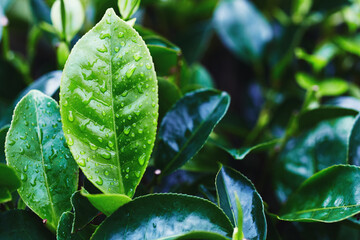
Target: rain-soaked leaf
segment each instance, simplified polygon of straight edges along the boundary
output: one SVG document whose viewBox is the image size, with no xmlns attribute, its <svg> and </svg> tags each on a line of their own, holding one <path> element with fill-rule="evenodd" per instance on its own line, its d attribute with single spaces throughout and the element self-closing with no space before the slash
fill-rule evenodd
<svg viewBox="0 0 360 240">
<path fill-rule="evenodd" d="M 206 200 L 196 197 L 186 195 L 172 194 L 154 194 L 140 197 L 128 203 L 120 208 L 103 222 L 93 235 L 93 240 L 102 239 L 120 238 L 129 239 L 176 239 L 182 235 L 202 231 L 221 235 L 230 238 L 233 230 L 231 223 L 224 213 L 214 204 Z"/>
<path fill-rule="evenodd" d="M 359 183 L 360 179 L 360 168 L 355 166 L 345 165 L 336 165 L 323 170 L 315 174 L 304 182 L 290 197 L 280 212 L 279 219 L 287 221 L 304 221 L 335 222 L 343 220 L 352 216 L 360 212 L 360 187 Z"/>
<path fill-rule="evenodd" d="M 145 44 L 136 31 L 118 17 L 112 9 L 108 9 L 102 20 L 92 29 L 79 40 L 72 50 L 64 69 L 61 85 L 61 110 L 64 132 L 71 150 L 79 166 L 90 181 L 104 193 L 117 193 L 132 196 L 146 168 L 154 143 L 157 125 L 158 109 L 157 80 L 150 54 Z"/>
<path fill-rule="evenodd" d="M 65 141 L 62 128 L 58 104 L 51 98 L 36 90 L 32 90 L 19 102 L 15 109 L 11 126 L 6 138 L 6 151 L 5 149 L 7 163 L 15 169 L 22 182 L 22 186 L 18 190 L 21 197 L 28 207 L 30 208 L 43 219 L 47 219 L 47 224 L 51 230 L 55 230 L 62 213 L 71 209 L 70 197 L 77 187 L 78 179 L 78 167 L 74 161 Z"/>
</svg>

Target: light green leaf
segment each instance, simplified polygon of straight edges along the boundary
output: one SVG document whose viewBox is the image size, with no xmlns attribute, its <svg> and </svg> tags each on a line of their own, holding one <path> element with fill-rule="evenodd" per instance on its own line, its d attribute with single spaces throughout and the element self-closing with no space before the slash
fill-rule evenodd
<svg viewBox="0 0 360 240">
<path fill-rule="evenodd" d="M 6 140 L 6 159 L 9 165 L 13 167 L 22 180 L 22 186 L 18 190 L 21 197 L 28 207 L 30 208 L 43 219 L 47 219 L 47 224 L 51 230 L 55 230 L 62 213 L 71 209 L 70 198 L 73 192 L 76 191 L 78 180 L 78 168 L 75 163 L 65 141 L 61 124 L 58 104 L 51 98 L 36 90 L 32 90 L 19 102 L 15 109 L 13 119 Z"/>
<path fill-rule="evenodd" d="M 93 206 L 106 215 L 109 216 L 114 212 L 120 207 L 125 204 L 131 201 L 131 200 L 132 199 L 125 195 L 121 194 L 90 194 L 84 189 L 81 190 L 81 195 L 87 198 Z"/>
<path fill-rule="evenodd" d="M 64 0 L 65 10 L 65 31 L 63 25 L 63 21 L 61 11 L 61 0 L 56 0 L 52 6 L 51 11 L 51 20 L 53 25 L 58 32 L 59 36 L 60 36 L 70 42 L 83 25 L 84 20 L 85 16 L 84 10 L 80 0 Z M 65 33 L 65 37 L 64 34 L 62 34 Z"/>
<path fill-rule="evenodd" d="M 155 155 L 155 166 L 161 169 L 162 173 L 167 174 L 175 170 L 183 165 L 199 151 L 205 143 L 213 129 L 226 113 L 230 103 L 230 97 L 227 93 L 214 90 L 199 90 L 187 94 L 176 103 L 163 119 L 159 131 L 159 141 Z"/>
<path fill-rule="evenodd" d="M 121 237 L 128 239 L 175 239 L 195 231 L 197 232 L 201 231 L 220 234 L 230 239 L 233 228 L 229 220 L 223 212 L 214 204 L 206 200 L 197 197 L 175 194 L 155 194 L 137 198 L 120 208 L 104 221 L 95 232 L 92 239 L 94 240 L 101 239 L 107 239 Z"/>
<path fill-rule="evenodd" d="M 238 232 L 242 231 L 245 238 L 251 240 L 258 240 L 266 238 L 267 226 L 264 212 L 264 208 L 262 200 L 251 181 L 240 173 L 228 167 L 223 166 L 218 173 L 216 177 L 216 187 L 219 205 L 230 219 L 234 226 L 238 228 Z M 239 197 L 241 207 L 238 209 L 236 195 Z M 239 210 L 243 212 L 239 214 Z M 242 216 L 242 220 L 238 218 Z M 238 224 L 242 222 L 242 226 Z"/>
<path fill-rule="evenodd" d="M 360 212 L 360 187 L 359 183 L 360 179 L 360 168 L 358 167 L 346 165 L 336 165 L 323 170 L 315 174 L 304 182 L 294 194 L 292 194 L 279 214 L 279 219 L 287 221 L 302 221 L 335 222 L 343 220 L 352 216 Z"/>
<path fill-rule="evenodd" d="M 0 203 L 6 202 L 11 200 L 12 198 L 11 193 L 17 189 L 21 186 L 21 183 L 19 178 L 16 174 L 15 170 L 11 167 L 0 163 Z"/>
<path fill-rule="evenodd" d="M 20 239 L 35 240 L 46 240 L 53 239 L 53 235 L 51 233 L 44 225 L 40 219 L 34 214 L 30 211 L 20 210 L 11 210 L 4 212 L 0 213 L 0 229 L 1 239 L 6 240 L 16 240 Z"/>
<path fill-rule="evenodd" d="M 127 20 L 138 10 L 141 0 L 118 0 L 118 5 L 120 12 L 121 15 L 123 20 Z"/>
<path fill-rule="evenodd" d="M 146 168 L 154 143 L 157 125 L 158 109 L 157 80 L 150 54 L 145 44 L 137 33 L 116 15 L 112 9 L 108 9 L 102 20 L 92 29 L 79 40 L 72 50 L 65 66 L 61 82 L 60 101 L 64 132 L 71 150 L 79 166 L 90 181 L 104 193 L 118 193 L 133 196 L 136 188 Z"/>
</svg>

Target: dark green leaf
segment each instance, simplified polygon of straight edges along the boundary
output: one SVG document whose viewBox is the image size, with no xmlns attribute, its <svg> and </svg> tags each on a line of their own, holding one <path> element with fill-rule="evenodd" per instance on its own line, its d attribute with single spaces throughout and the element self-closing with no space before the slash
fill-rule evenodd
<svg viewBox="0 0 360 240">
<path fill-rule="evenodd" d="M 91 30 L 81 38 L 73 49 L 65 66 L 61 84 L 61 110 L 64 132 L 71 150 L 77 162 L 88 179 L 104 193 L 117 193 L 132 196 L 146 168 L 154 143 L 157 124 L 158 111 L 157 80 L 150 54 L 140 36 L 128 25 L 117 16 L 113 10 L 109 9 L 102 20 Z"/>
<path fill-rule="evenodd" d="M 171 108 L 181 97 L 181 93 L 179 89 L 174 83 L 169 80 L 159 77 L 158 78 L 159 98 L 159 122 Z"/>
<path fill-rule="evenodd" d="M 354 117 L 343 117 L 341 118 L 323 121 L 313 128 L 306 131 L 303 131 L 301 135 L 289 139 L 284 149 L 280 154 L 276 162 L 274 163 L 273 170 L 275 186 L 275 190 L 278 197 L 282 202 L 286 201 L 287 197 L 300 186 L 301 183 L 318 171 L 333 165 L 336 164 L 345 164 L 347 156 L 347 141 L 354 121 Z"/>
<path fill-rule="evenodd" d="M 108 216 L 109 216 L 114 212 L 120 207 L 125 204 L 131 201 L 131 200 L 132 199 L 125 195 L 121 194 L 89 194 L 86 190 L 82 189 L 81 191 L 81 195 L 87 198 L 91 204 L 101 212 Z"/>
<path fill-rule="evenodd" d="M 360 166 L 360 120 L 360 116 L 359 114 L 355 120 L 355 121 L 351 131 L 349 139 L 348 153 L 347 157 L 348 155 L 347 163 L 355 165 Z"/>
<path fill-rule="evenodd" d="M 183 165 L 198 152 L 205 143 L 209 135 L 213 129 L 226 113 L 230 102 L 230 96 L 226 93 L 213 90 L 199 90 L 188 94 L 178 101 L 162 120 L 159 131 L 159 141 L 157 149 L 155 153 L 155 164 L 163 173 L 167 174 L 175 170 Z"/>
<path fill-rule="evenodd" d="M 229 220 L 223 212 L 214 204 L 206 200 L 199 198 L 185 195 L 169 194 L 155 194 L 138 198 L 130 202 L 119 209 L 103 222 L 94 234 L 92 239 L 107 239 L 119 237 L 130 239 L 175 239 L 181 235 L 197 231 L 211 232 L 223 235 L 227 237 L 231 237 L 233 228 Z"/>
<path fill-rule="evenodd" d="M 238 217 L 239 215 L 236 203 L 236 194 L 239 198 L 242 210 L 243 220 L 242 219 L 243 224 L 242 229 L 237 230 L 243 232 L 245 238 L 253 240 L 258 239 L 265 239 L 266 235 L 267 227 L 262 199 L 249 179 L 248 179 L 240 173 L 228 167 L 223 166 L 217 175 L 216 180 L 216 186 L 219 204 L 229 218 L 236 227 L 241 227 L 237 225 L 239 220 Z"/>
<path fill-rule="evenodd" d="M 220 234 L 211 232 L 201 231 L 195 231 L 182 235 L 182 236 L 166 238 L 166 240 L 187 240 L 191 239 L 191 240 L 195 239 L 208 240 L 229 240 L 229 238 Z"/>
<path fill-rule="evenodd" d="M 311 10 L 312 11 L 326 12 L 330 12 L 335 11 L 343 6 L 347 5 L 351 5 L 349 4 L 353 1 L 347 0 L 333 0 L 329 1 L 325 0 L 313 0 L 313 4 Z"/>
<path fill-rule="evenodd" d="M 6 202 L 11 200 L 11 195 L 10 193 L 14 191 L 20 187 L 21 183 L 19 178 L 16 174 L 15 170 L 9 166 L 0 163 L 0 190 L 1 194 L 0 199 L 0 203 Z"/>
<path fill-rule="evenodd" d="M 30 3 L 31 9 L 36 21 L 38 22 L 42 22 L 44 21 L 48 23 L 51 23 L 50 14 L 50 9 L 48 5 L 42 0 L 30 0 Z"/>
<path fill-rule="evenodd" d="M 344 165 L 337 165 L 323 170 L 315 174 L 304 182 L 300 187 L 288 200 L 280 213 L 279 219 L 287 221 L 308 221 L 331 222 L 335 222 L 343 220 L 352 216 L 360 212 L 360 187 L 359 183 L 360 179 L 360 168 L 354 166 Z"/>
<path fill-rule="evenodd" d="M 179 55 L 179 51 L 178 51 L 168 48 L 162 46 L 152 45 L 147 45 L 147 47 L 148 47 L 154 62 L 156 71 L 159 76 L 163 76 L 170 75 L 175 68 L 177 67 Z"/>
<path fill-rule="evenodd" d="M 21 210 L 13 210 L 0 213 L 0 235 L 2 240 L 16 240 L 20 239 L 35 240 L 49 240 L 54 239 L 53 235 L 49 231 L 43 224 L 41 219 L 39 219 L 36 215 L 29 211 Z"/>
<path fill-rule="evenodd" d="M 47 219 L 48 226 L 54 230 L 56 227 L 62 213 L 71 209 L 70 198 L 73 192 L 76 190 L 78 181 L 78 169 L 66 144 L 62 129 L 58 104 L 51 98 L 36 90 L 32 90 L 19 102 L 15 109 L 13 119 L 6 140 L 6 159 L 9 165 L 13 167 L 21 178 L 22 182 L 22 186 L 18 191 L 21 197 L 28 206 L 43 219 Z"/>
<path fill-rule="evenodd" d="M 92 235 L 96 228 L 96 227 L 92 225 L 88 225 L 83 229 L 74 233 L 72 233 L 72 228 L 74 220 L 74 214 L 70 212 L 64 212 L 61 216 L 57 229 L 57 240 L 86 240 L 90 239 Z"/>
<path fill-rule="evenodd" d="M 207 88 L 215 88 L 214 81 L 209 73 L 206 68 L 199 64 L 194 64 L 189 70 L 188 76 L 183 79 L 182 80 L 180 84 L 183 92 L 189 92 L 196 89 Z"/>
<path fill-rule="evenodd" d="M 221 0 L 216 9 L 214 15 L 215 28 L 224 44 L 233 52 L 244 60 L 250 62 L 258 60 L 261 58 L 266 44 L 272 39 L 273 33 L 270 25 L 261 13 L 254 6 L 251 1 L 245 0 Z"/>
<path fill-rule="evenodd" d="M 80 191 L 76 191 L 72 196 L 71 199 L 71 203 L 73 207 L 74 213 L 74 218 L 72 223 L 71 232 L 73 233 L 83 228 L 88 224 L 96 217 L 99 212 L 89 201 L 87 198 L 81 195 Z"/>
</svg>

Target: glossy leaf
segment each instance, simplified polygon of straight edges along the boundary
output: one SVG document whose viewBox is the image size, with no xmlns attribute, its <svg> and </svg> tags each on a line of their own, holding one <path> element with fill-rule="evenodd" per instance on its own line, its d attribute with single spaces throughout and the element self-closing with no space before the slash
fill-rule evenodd
<svg viewBox="0 0 360 240">
<path fill-rule="evenodd" d="M 5 141 L 6 135 L 8 131 L 10 126 L 8 125 L 3 126 L 0 130 L 0 163 L 6 163 L 5 156 L 5 148 L 4 150 L 5 145 Z"/>
<path fill-rule="evenodd" d="M 60 36 L 70 42 L 83 25 L 84 20 L 85 16 L 83 7 L 80 0 L 64 0 L 65 14 L 65 21 L 63 21 L 61 11 L 61 0 L 56 0 L 52 6 L 51 11 L 51 20 L 53 25 L 57 31 Z M 65 23 L 65 30 L 63 24 L 63 23 Z"/>
<path fill-rule="evenodd" d="M 90 194 L 86 191 L 83 188 L 81 191 L 81 195 L 87 198 L 91 204 L 101 212 L 108 216 L 109 216 L 114 212 L 120 207 L 125 204 L 131 201 L 131 200 L 132 199 L 125 195 L 121 194 Z"/>
<path fill-rule="evenodd" d="M 69 212 L 64 212 L 61 216 L 57 229 L 57 240 L 86 240 L 90 239 L 92 235 L 96 228 L 95 226 L 91 225 L 86 226 L 85 228 L 79 231 L 73 232 L 72 233 L 72 229 L 74 218 L 75 218 L 73 213 Z"/>
<path fill-rule="evenodd" d="M 214 22 L 216 30 L 224 44 L 233 52 L 244 60 L 249 62 L 259 60 L 262 56 L 266 44 L 272 39 L 273 35 L 271 27 L 261 12 L 258 11 L 251 1 L 245 0 L 221 0 L 216 9 L 214 15 Z"/>
<path fill-rule="evenodd" d="M 289 221 L 308 221 L 331 222 L 335 222 L 343 220 L 352 216 L 360 212 L 360 188 L 359 184 L 360 178 L 360 168 L 354 166 L 344 165 L 337 165 L 323 170 L 315 174 L 304 182 L 288 200 L 280 213 L 279 219 Z"/>
<path fill-rule="evenodd" d="M 20 210 L 13 210 L 0 213 L 0 235 L 2 240 L 28 239 L 29 240 L 48 240 L 54 238 L 51 233 L 44 225 L 41 220 L 34 214 L 30 211 Z"/>
<path fill-rule="evenodd" d="M 73 233 L 78 231 L 82 229 L 87 225 L 98 215 L 99 211 L 91 204 L 87 198 L 81 195 L 80 191 L 77 191 L 72 195 L 71 200 L 71 205 L 72 203 L 74 213 L 73 220 L 71 227 L 71 232 Z M 67 216 L 66 218 L 67 220 L 71 217 Z"/>
<path fill-rule="evenodd" d="M 334 164 L 345 164 L 347 156 L 347 144 L 351 129 L 353 125 L 354 119 L 353 117 L 343 117 L 334 119 L 323 121 L 312 128 L 302 132 L 299 136 L 291 138 L 286 144 L 284 149 L 279 156 L 273 167 L 273 171 L 275 190 L 277 196 L 281 202 L 285 202 L 289 195 L 299 187 L 304 181 L 315 173 Z"/>
<path fill-rule="evenodd" d="M 156 76 L 150 54 L 142 40 L 136 32 L 116 15 L 110 8 L 99 23 L 79 40 L 73 49 L 65 66 L 61 84 L 61 110 L 64 132 L 71 150 L 79 166 L 90 181 L 104 193 L 117 193 L 132 196 L 146 168 L 154 143 L 157 124 L 158 110 L 157 83 Z"/>
<path fill-rule="evenodd" d="M 93 235 L 93 240 L 102 239 L 107 239 L 120 237 L 128 239 L 176 239 L 176 237 L 196 231 L 201 231 L 217 233 L 230 238 L 232 231 L 232 226 L 229 220 L 223 212 L 214 204 L 201 198 L 184 195 L 170 194 L 155 194 L 138 198 L 120 208 L 103 222 Z"/>
<path fill-rule="evenodd" d="M 60 120 L 59 106 L 53 99 L 36 90 L 32 90 L 19 102 L 15 109 L 13 119 L 6 140 L 6 159 L 9 165 L 13 167 L 21 178 L 22 182 L 22 186 L 18 191 L 25 204 L 43 219 L 47 219 L 47 224 L 51 229 L 55 229 L 62 213 L 71 209 L 70 198 L 73 192 L 76 190 L 78 181 L 78 169 L 66 144 Z"/>
<path fill-rule="evenodd" d="M 182 79 L 180 83 L 180 86 L 183 92 L 189 92 L 197 89 L 206 88 L 215 88 L 214 80 L 206 68 L 199 64 L 195 64 L 188 69 L 188 73 L 187 76 Z"/>
<path fill-rule="evenodd" d="M 181 93 L 179 89 L 172 81 L 159 77 L 158 78 L 159 98 L 159 121 L 163 120 L 162 119 L 175 103 L 180 99 L 182 94 Z"/>
<path fill-rule="evenodd" d="M 237 148 L 229 148 L 219 143 L 215 142 L 214 143 L 219 147 L 225 151 L 233 157 L 234 159 L 239 160 L 243 160 L 248 154 L 256 152 L 262 151 L 275 147 L 276 144 L 280 142 L 279 138 L 268 142 L 262 143 L 261 143 L 251 147 L 244 147 L 236 149 Z"/>
<path fill-rule="evenodd" d="M 11 200 L 11 193 L 17 189 L 21 186 L 21 182 L 14 169 L 4 164 L 0 164 L 0 203 L 6 202 Z"/>
<path fill-rule="evenodd" d="M 243 217 L 242 222 L 242 229 L 237 230 L 243 232 L 245 238 L 250 240 L 259 239 L 265 239 L 266 237 L 267 226 L 264 212 L 264 208 L 262 200 L 251 181 L 240 173 L 228 167 L 223 166 L 218 173 L 216 177 L 216 186 L 219 204 L 236 228 L 241 226 L 238 226 L 239 219 L 238 218 L 239 214 L 236 202 L 236 194 L 240 201 Z"/>
<path fill-rule="evenodd" d="M 349 138 L 348 153 L 347 157 L 348 155 L 347 163 L 355 165 L 360 166 L 360 119 L 360 115 L 358 115 L 351 130 L 350 136 Z"/>
<path fill-rule="evenodd" d="M 178 101 L 162 120 L 158 135 L 159 141 L 155 155 L 155 163 L 156 167 L 160 168 L 163 173 L 167 174 L 175 170 L 183 165 L 199 151 L 205 143 L 208 137 L 216 125 L 223 117 L 227 111 L 230 103 L 230 97 L 227 93 L 214 90 L 200 90 L 188 94 Z"/>
<path fill-rule="evenodd" d="M 118 5 L 122 19 L 126 20 L 128 19 L 138 10 L 141 0 L 118 0 Z"/>
</svg>

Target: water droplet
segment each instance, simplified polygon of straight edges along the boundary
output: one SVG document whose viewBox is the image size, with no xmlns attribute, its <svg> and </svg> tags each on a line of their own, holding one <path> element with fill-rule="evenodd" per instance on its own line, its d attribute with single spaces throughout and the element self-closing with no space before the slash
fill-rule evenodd
<svg viewBox="0 0 360 240">
<path fill-rule="evenodd" d="M 111 159 L 111 154 L 108 152 L 104 152 L 100 154 L 102 155 L 101 156 L 105 159 Z"/>
<path fill-rule="evenodd" d="M 141 173 L 140 171 L 136 171 L 135 174 L 136 177 L 139 178 Z"/>
<path fill-rule="evenodd" d="M 150 63 L 146 63 L 145 65 L 148 70 L 150 70 L 152 67 Z"/>
<path fill-rule="evenodd" d="M 9 139 L 8 144 L 12 146 L 15 144 L 15 141 L 11 140 L 10 141 Z"/>
<path fill-rule="evenodd" d="M 124 134 L 127 135 L 131 132 L 130 131 L 131 127 L 129 126 L 127 127 L 125 127 L 124 130 Z"/>
<path fill-rule="evenodd" d="M 118 35 L 119 38 L 121 38 L 125 35 L 124 34 L 123 32 L 119 32 Z"/>
<path fill-rule="evenodd" d="M 111 141 L 109 141 L 108 144 L 109 147 L 112 148 L 114 147 L 114 143 Z"/>
<path fill-rule="evenodd" d="M 22 181 L 26 181 L 27 179 L 27 175 L 25 173 L 21 173 L 20 178 Z"/>
<path fill-rule="evenodd" d="M 68 114 L 68 119 L 71 123 L 72 122 L 74 121 L 74 117 L 72 111 L 69 111 Z"/>
<path fill-rule="evenodd" d="M 28 165 L 25 165 L 24 167 L 24 171 L 25 173 L 28 169 Z"/>
<path fill-rule="evenodd" d="M 89 143 L 91 151 L 92 150 L 97 150 L 98 148 L 95 144 L 91 143 Z"/>
<path fill-rule="evenodd" d="M 138 84 L 137 87 L 139 93 L 143 93 L 143 90 L 140 84 Z"/>
<path fill-rule="evenodd" d="M 111 37 L 110 33 L 104 33 L 100 34 L 100 39 L 110 38 L 108 39 L 112 38 Z"/>
<path fill-rule="evenodd" d="M 68 106 L 68 101 L 66 100 L 64 100 L 63 105 L 63 106 L 67 107 L 65 106 Z"/>
<path fill-rule="evenodd" d="M 125 178 L 128 179 L 129 177 L 128 173 L 127 175 L 126 173 Z"/>
<path fill-rule="evenodd" d="M 116 47 L 114 48 L 115 52 L 119 52 L 119 47 Z"/>
<path fill-rule="evenodd" d="M 20 136 L 20 139 L 25 140 L 26 140 L 27 136 L 26 135 L 24 136 Z"/>
<path fill-rule="evenodd" d="M 107 47 L 104 45 L 103 47 L 99 48 L 97 48 L 98 51 L 102 53 L 104 53 L 108 51 Z"/>
<path fill-rule="evenodd" d="M 28 120 L 27 122 L 26 120 L 24 123 L 25 126 L 28 126 L 29 124 Z"/>
<path fill-rule="evenodd" d="M 34 186 L 32 187 L 36 186 L 36 177 L 35 177 L 31 179 L 30 182 L 31 186 Z"/>
<path fill-rule="evenodd" d="M 128 93 L 129 92 L 125 90 L 121 95 L 121 96 L 126 97 Z"/>
<path fill-rule="evenodd" d="M 53 148 L 51 148 L 51 155 L 49 157 L 50 160 L 52 160 L 56 157 L 57 153 L 57 151 Z"/>
<path fill-rule="evenodd" d="M 116 118 L 119 118 L 121 116 L 117 113 L 115 114 Z"/>
<path fill-rule="evenodd" d="M 129 174 L 130 169 L 128 166 L 126 169 L 127 174 L 128 172 Z"/>
<path fill-rule="evenodd" d="M 142 57 L 142 55 L 141 57 L 139 53 L 135 53 L 133 57 L 135 61 L 139 61 Z"/>
<path fill-rule="evenodd" d="M 107 170 L 104 172 L 105 176 L 108 176 L 109 174 L 109 172 Z"/>
<path fill-rule="evenodd" d="M 95 183 L 99 185 L 103 185 L 103 181 L 101 177 L 98 177 L 98 179 Z"/>
<path fill-rule="evenodd" d="M 138 129 L 138 133 L 141 133 L 139 134 L 143 133 L 143 129 Z"/>
<path fill-rule="evenodd" d="M 106 112 L 104 111 L 102 111 L 102 115 L 105 116 L 106 116 Z"/>
<path fill-rule="evenodd" d="M 144 152 L 139 158 L 138 161 L 141 166 L 144 165 L 145 161 L 146 155 Z"/>
<path fill-rule="evenodd" d="M 127 78 L 130 78 L 133 74 L 136 69 L 136 68 L 137 67 L 133 66 L 129 68 L 126 73 Z"/>
<path fill-rule="evenodd" d="M 77 162 L 79 166 L 83 167 L 87 166 L 86 165 L 85 159 L 81 159 Z"/>
<path fill-rule="evenodd" d="M 103 141 L 104 140 L 100 137 L 98 137 L 98 140 L 101 144 Z"/>
<path fill-rule="evenodd" d="M 24 150 L 21 146 L 19 149 L 20 154 L 24 154 L 25 151 Z"/>
<path fill-rule="evenodd" d="M 68 137 L 67 142 L 69 146 L 72 146 L 74 143 L 73 139 L 70 137 Z"/>
</svg>

